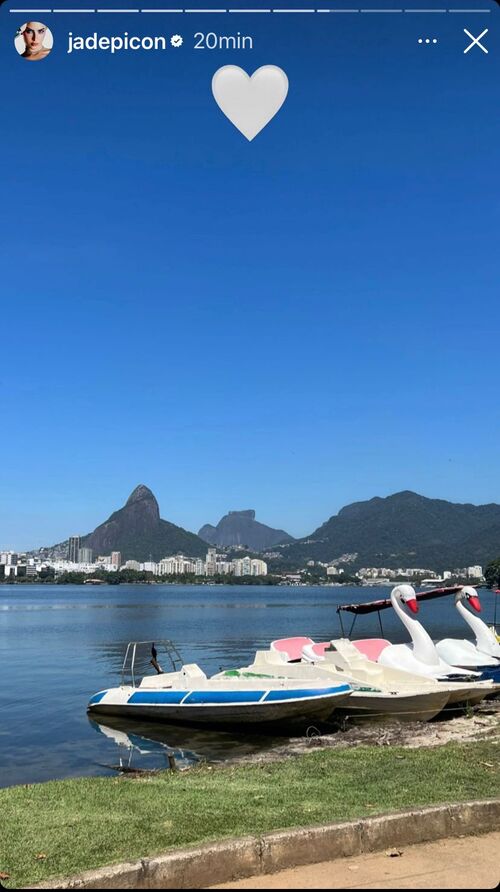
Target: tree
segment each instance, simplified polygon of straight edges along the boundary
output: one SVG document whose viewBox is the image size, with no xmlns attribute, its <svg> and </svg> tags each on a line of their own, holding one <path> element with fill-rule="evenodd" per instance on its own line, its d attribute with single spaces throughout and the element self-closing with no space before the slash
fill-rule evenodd
<svg viewBox="0 0 500 892">
<path fill-rule="evenodd" d="M 500 587 L 500 557 L 499 557 L 488 564 L 484 571 L 484 575 L 487 583 L 490 587 Z"/>
</svg>

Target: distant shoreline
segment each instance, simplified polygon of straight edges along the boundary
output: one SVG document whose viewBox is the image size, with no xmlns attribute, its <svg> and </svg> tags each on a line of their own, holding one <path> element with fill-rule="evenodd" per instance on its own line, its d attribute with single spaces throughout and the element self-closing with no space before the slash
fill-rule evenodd
<svg viewBox="0 0 500 892">
<path fill-rule="evenodd" d="M 45 582 L 41 580 L 23 580 L 10 580 L 0 581 L 0 586 L 12 586 L 29 587 L 34 585 L 46 588 L 64 586 L 85 586 L 98 588 L 103 586 L 116 587 L 120 585 L 155 586 L 178 586 L 182 585 L 191 586 L 244 586 L 255 587 L 278 586 L 283 588 L 306 587 L 326 587 L 330 588 L 345 587 L 372 587 L 372 584 L 363 586 L 363 584 L 350 582 L 342 583 L 307 582 L 301 583 L 281 583 L 274 580 L 267 582 L 248 582 L 240 580 L 231 582 L 183 581 L 136 581 L 111 583 L 107 581 L 97 582 L 79 581 Z M 393 583 L 379 583 L 387 587 Z"/>
</svg>

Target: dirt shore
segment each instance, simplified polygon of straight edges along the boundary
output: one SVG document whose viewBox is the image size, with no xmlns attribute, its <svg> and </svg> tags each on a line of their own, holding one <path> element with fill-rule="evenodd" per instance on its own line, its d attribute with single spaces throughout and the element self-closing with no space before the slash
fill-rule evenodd
<svg viewBox="0 0 500 892">
<path fill-rule="evenodd" d="M 473 708 L 466 710 L 457 710 L 441 716 L 430 722 L 381 723 L 373 722 L 358 723 L 342 722 L 333 733 L 318 733 L 318 729 L 311 725 L 306 736 L 292 738 L 269 751 L 235 758 L 230 760 L 234 764 L 251 761 L 255 763 L 276 761 L 291 756 L 304 753 L 316 747 L 347 747 L 355 745 L 378 746 L 389 746 L 393 745 L 411 748 L 442 745 L 453 741 L 462 743 L 481 739 L 490 738 L 500 741 L 500 698 L 483 701 Z"/>
</svg>

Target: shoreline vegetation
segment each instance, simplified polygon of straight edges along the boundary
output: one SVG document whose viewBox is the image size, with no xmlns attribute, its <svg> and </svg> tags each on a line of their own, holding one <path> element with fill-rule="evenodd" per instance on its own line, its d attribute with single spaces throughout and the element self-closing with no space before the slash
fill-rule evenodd
<svg viewBox="0 0 500 892">
<path fill-rule="evenodd" d="M 20 576 L 0 578 L 0 584 L 54 584 L 59 585 L 70 584 L 74 585 L 87 584 L 107 584 L 111 585 L 139 583 L 143 584 L 208 585 L 255 585 L 259 586 L 280 585 L 326 585 L 330 584 L 361 585 L 361 580 L 357 577 L 345 576 L 320 579 L 311 573 L 300 582 L 287 580 L 286 576 L 271 573 L 264 576 L 221 574 L 215 574 L 209 577 L 196 575 L 192 573 L 156 575 L 147 570 L 122 569 L 115 571 L 98 570 L 93 573 L 74 571 L 64 572 L 56 575 L 52 568 L 46 568 L 43 572 L 35 576 L 24 575 Z"/>
<path fill-rule="evenodd" d="M 282 578 L 270 575 L 266 576 L 246 576 L 236 577 L 228 575 L 216 575 L 212 577 L 202 577 L 191 574 L 171 574 L 163 576 L 157 576 L 147 571 L 123 570 L 125 571 L 101 572 L 90 574 L 75 572 L 65 572 L 56 577 L 54 574 L 41 577 L 20 577 L 0 579 L 0 584 L 43 585 L 81 585 L 86 584 L 95 585 L 106 584 L 110 585 L 129 584 L 144 584 L 163 585 L 167 584 L 184 585 L 211 585 L 215 584 L 232 585 L 276 585 L 282 583 Z"/>
<path fill-rule="evenodd" d="M 226 765 L 205 763 L 186 772 L 172 771 L 147 772 L 116 777 L 81 778 L 0 789 L 0 804 L 3 828 L 0 841 L 0 874 L 6 888 L 17 888 L 99 867 L 227 838 L 349 820 L 415 807 L 494 798 L 500 795 L 500 768 L 498 738 L 412 749 L 396 746 L 352 746 L 340 749 L 311 747 L 306 753 L 269 763 Z"/>
<path fill-rule="evenodd" d="M 158 576 L 149 571 L 126 569 L 115 571 L 98 571 L 92 574 L 74 571 L 62 573 L 56 576 L 54 571 L 32 576 L 0 577 L 0 585 L 109 585 L 130 584 L 181 585 L 268 586 L 284 586 L 357 587 L 374 585 L 393 586 L 409 580 L 406 576 L 378 582 L 376 579 L 368 582 L 355 576 L 337 576 L 320 577 L 316 574 L 304 574 L 301 581 L 291 580 L 285 576 L 271 573 L 265 576 L 236 576 L 229 574 L 216 574 L 210 577 L 196 575 L 189 573 Z M 495 571 L 487 581 L 490 586 L 500 585 L 500 561 L 496 561 Z M 472 584 L 470 579 L 453 577 L 445 581 L 448 586 Z M 416 579 L 411 583 L 417 586 L 421 584 L 421 580 Z"/>
</svg>

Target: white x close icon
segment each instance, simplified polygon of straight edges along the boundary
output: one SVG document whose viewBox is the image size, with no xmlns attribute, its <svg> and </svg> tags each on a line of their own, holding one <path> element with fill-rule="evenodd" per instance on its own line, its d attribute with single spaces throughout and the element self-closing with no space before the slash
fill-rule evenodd
<svg viewBox="0 0 500 892">
<path fill-rule="evenodd" d="M 476 45 L 486 54 L 488 54 L 488 49 L 481 44 L 480 41 L 488 32 L 489 29 L 486 28 L 478 37 L 474 37 L 467 29 L 464 29 L 464 33 L 473 41 L 467 47 L 464 51 L 464 54 L 470 51 L 472 47 Z"/>
</svg>

